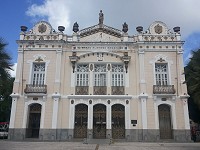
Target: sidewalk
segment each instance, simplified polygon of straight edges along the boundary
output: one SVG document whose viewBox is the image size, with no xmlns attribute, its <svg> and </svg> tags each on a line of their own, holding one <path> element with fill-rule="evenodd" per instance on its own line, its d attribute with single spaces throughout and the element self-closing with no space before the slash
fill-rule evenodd
<svg viewBox="0 0 200 150">
<path fill-rule="evenodd" d="M 4 140 L 0 140 L 0 150 L 200 150 L 200 143 L 153 143 L 133 142 L 122 142 L 114 143 L 110 145 L 108 144 L 84 144 L 80 142 L 26 142 L 28 141 L 20 142 Z"/>
</svg>

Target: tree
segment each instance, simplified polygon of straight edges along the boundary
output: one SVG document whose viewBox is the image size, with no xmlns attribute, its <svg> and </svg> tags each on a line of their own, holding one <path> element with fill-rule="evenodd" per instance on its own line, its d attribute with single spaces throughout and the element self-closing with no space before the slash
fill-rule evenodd
<svg viewBox="0 0 200 150">
<path fill-rule="evenodd" d="M 11 99 L 10 95 L 12 92 L 13 85 L 14 79 L 15 78 L 9 78 L 6 80 L 4 80 L 3 84 L 2 82 L 3 86 L 1 87 L 0 96 L 1 94 L 0 109 L 0 122 L 9 122 L 10 116 L 11 107 L 12 101 L 12 97 Z"/>
<path fill-rule="evenodd" d="M 7 45 L 1 37 L 0 40 L 0 121 L 8 121 L 10 116 L 11 100 L 10 94 L 12 93 L 12 88 L 14 79 L 12 78 L 11 77 L 9 70 L 13 70 L 12 69 L 11 67 L 13 66 L 11 62 L 11 58 L 8 53 L 7 53 L 5 48 Z"/>
<path fill-rule="evenodd" d="M 188 90 L 188 92 L 191 98 L 197 106 L 200 111 L 200 49 L 196 50 L 198 51 L 193 51 L 192 54 L 192 59 L 191 57 L 190 61 L 185 68 L 186 81 Z"/>
<path fill-rule="evenodd" d="M 4 79 L 9 78 L 10 78 L 9 70 L 13 70 L 12 69 L 11 67 L 14 65 L 11 63 L 11 58 L 6 51 L 5 47 L 7 46 L 7 45 L 1 37 L 0 40 L 0 84 Z"/>
</svg>

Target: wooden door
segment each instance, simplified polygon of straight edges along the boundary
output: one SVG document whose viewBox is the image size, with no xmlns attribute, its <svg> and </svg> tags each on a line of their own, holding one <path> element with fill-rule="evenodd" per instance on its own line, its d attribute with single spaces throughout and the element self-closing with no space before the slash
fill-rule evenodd
<svg viewBox="0 0 200 150">
<path fill-rule="evenodd" d="M 172 132 L 171 117 L 171 111 L 170 106 L 169 106 L 165 104 L 162 104 L 158 106 L 159 117 L 159 121 L 160 135 L 160 139 L 172 139 Z"/>
</svg>

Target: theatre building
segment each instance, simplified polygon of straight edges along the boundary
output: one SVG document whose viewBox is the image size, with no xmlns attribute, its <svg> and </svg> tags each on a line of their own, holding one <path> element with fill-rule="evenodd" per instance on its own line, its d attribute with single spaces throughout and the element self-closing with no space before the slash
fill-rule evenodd
<svg viewBox="0 0 200 150">
<path fill-rule="evenodd" d="M 61 25 L 55 31 L 48 22 L 40 21 L 28 30 L 26 26 L 21 26 L 21 32 L 17 41 L 18 47 L 18 56 L 16 76 L 13 89 L 12 98 L 12 108 L 9 129 L 9 139 L 14 140 L 23 140 L 29 138 L 36 138 L 39 140 L 62 140 L 66 141 L 78 139 L 108 139 L 130 141 L 154 141 L 169 140 L 181 142 L 190 140 L 190 131 L 187 100 L 188 96 L 185 82 L 183 59 L 183 40 L 181 42 L 180 27 L 176 27 L 169 29 L 165 23 L 158 21 L 153 22 L 148 28 L 143 30 L 142 26 L 135 27 L 135 33 L 128 33 L 129 26 L 124 22 L 121 30 L 105 25 L 100 15 L 98 24 L 80 30 L 78 23 L 74 23 L 72 36 L 64 33 L 65 28 Z"/>
</svg>

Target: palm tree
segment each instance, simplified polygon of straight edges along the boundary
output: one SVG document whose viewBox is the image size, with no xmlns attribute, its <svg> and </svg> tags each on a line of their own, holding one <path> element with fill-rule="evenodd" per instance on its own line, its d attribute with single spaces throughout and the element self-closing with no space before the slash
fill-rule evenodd
<svg viewBox="0 0 200 150">
<path fill-rule="evenodd" d="M 0 121 L 8 121 L 10 116 L 11 100 L 10 94 L 12 93 L 12 85 L 14 80 L 11 76 L 9 72 L 9 70 L 13 70 L 12 69 L 11 67 L 13 66 L 11 62 L 11 58 L 6 51 L 5 47 L 7 46 L 7 45 L 1 37 L 0 40 L 0 114 L 1 118 Z"/>
<path fill-rule="evenodd" d="M 9 70 L 13 70 L 12 69 L 11 67 L 13 66 L 11 62 L 11 58 L 6 51 L 5 47 L 7 46 L 7 45 L 1 37 L 0 39 L 0 82 L 4 81 L 5 79 L 10 78 L 10 75 Z"/>
<path fill-rule="evenodd" d="M 190 61 L 186 67 L 185 68 L 186 81 L 188 90 L 188 92 L 190 96 L 198 106 L 199 110 L 200 108 L 200 49 L 196 50 L 198 51 L 193 51 L 192 53 L 193 55 Z"/>
</svg>

